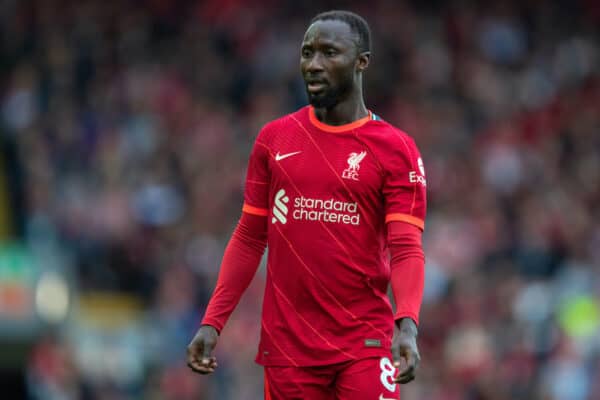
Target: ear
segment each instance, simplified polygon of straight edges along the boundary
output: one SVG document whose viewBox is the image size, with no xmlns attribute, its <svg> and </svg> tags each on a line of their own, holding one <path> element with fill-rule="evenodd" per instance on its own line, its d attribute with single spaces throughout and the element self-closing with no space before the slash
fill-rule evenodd
<svg viewBox="0 0 600 400">
<path fill-rule="evenodd" d="M 368 52 L 363 52 L 358 55 L 356 63 L 357 71 L 362 72 L 368 68 L 370 60 L 371 53 L 367 51 Z"/>
</svg>

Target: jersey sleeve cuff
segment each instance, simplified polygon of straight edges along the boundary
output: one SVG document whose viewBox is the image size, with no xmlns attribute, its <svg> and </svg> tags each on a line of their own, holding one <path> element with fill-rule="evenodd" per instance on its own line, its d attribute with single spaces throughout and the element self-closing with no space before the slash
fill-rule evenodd
<svg viewBox="0 0 600 400">
<path fill-rule="evenodd" d="M 220 334 L 223 328 L 223 324 L 220 323 L 220 322 L 209 317 L 202 320 L 200 326 L 208 325 L 211 326 L 216 329 L 219 334 Z"/>
<path fill-rule="evenodd" d="M 414 216 L 408 214 L 398 213 L 391 213 L 386 215 L 385 222 L 387 223 L 393 221 L 399 221 L 408 223 L 418 227 L 422 230 L 424 230 L 424 220 Z"/>
<path fill-rule="evenodd" d="M 247 213 L 250 214 L 260 216 L 268 216 L 269 212 L 268 209 L 265 209 L 249 205 L 245 202 L 243 205 L 242 211 Z"/>
<path fill-rule="evenodd" d="M 415 325 L 419 326 L 419 321 L 418 316 L 411 312 L 405 311 L 397 311 L 395 315 L 394 316 L 394 321 L 398 321 L 404 318 L 408 318 L 412 319 L 415 323 Z"/>
</svg>

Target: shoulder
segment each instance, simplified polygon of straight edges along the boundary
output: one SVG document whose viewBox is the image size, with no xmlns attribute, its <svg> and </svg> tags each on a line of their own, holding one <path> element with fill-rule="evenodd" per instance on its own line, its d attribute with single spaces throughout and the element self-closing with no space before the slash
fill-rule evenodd
<svg viewBox="0 0 600 400">
<path fill-rule="evenodd" d="M 308 107 L 302 107 L 296 111 L 285 115 L 279 118 L 267 122 L 261 129 L 257 138 L 259 140 L 266 142 L 270 142 L 274 138 L 284 133 L 289 131 L 290 127 L 298 125 L 298 121 L 308 118 Z"/>
<path fill-rule="evenodd" d="M 403 155 L 410 158 L 419 152 L 415 141 L 413 137 L 401 129 L 374 115 L 373 120 L 369 122 L 368 127 L 365 131 L 363 138 L 371 143 L 375 151 L 377 151 L 381 157 L 386 158 L 395 155 Z"/>
</svg>

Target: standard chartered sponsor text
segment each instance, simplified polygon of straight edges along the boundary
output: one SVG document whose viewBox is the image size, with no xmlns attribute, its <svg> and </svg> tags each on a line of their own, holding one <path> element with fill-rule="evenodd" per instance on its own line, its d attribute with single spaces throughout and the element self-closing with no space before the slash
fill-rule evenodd
<svg viewBox="0 0 600 400">
<path fill-rule="evenodd" d="M 296 220 L 318 221 L 356 225 L 360 225 L 360 216 L 356 202 L 344 202 L 331 198 L 326 200 L 320 199 L 306 198 L 302 196 L 294 198 L 294 209 L 292 213 L 292 218 Z"/>
</svg>

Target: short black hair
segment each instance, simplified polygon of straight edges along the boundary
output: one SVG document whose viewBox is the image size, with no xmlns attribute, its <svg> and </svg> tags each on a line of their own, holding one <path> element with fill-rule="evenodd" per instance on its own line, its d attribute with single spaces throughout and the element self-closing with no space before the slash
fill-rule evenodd
<svg viewBox="0 0 600 400">
<path fill-rule="evenodd" d="M 316 15 L 310 22 L 311 25 L 318 21 L 335 20 L 344 22 L 348 24 L 353 32 L 357 34 L 359 38 L 357 45 L 359 52 L 371 52 L 371 33 L 370 28 L 366 20 L 362 17 L 352 12 L 343 10 L 330 10 Z"/>
</svg>

